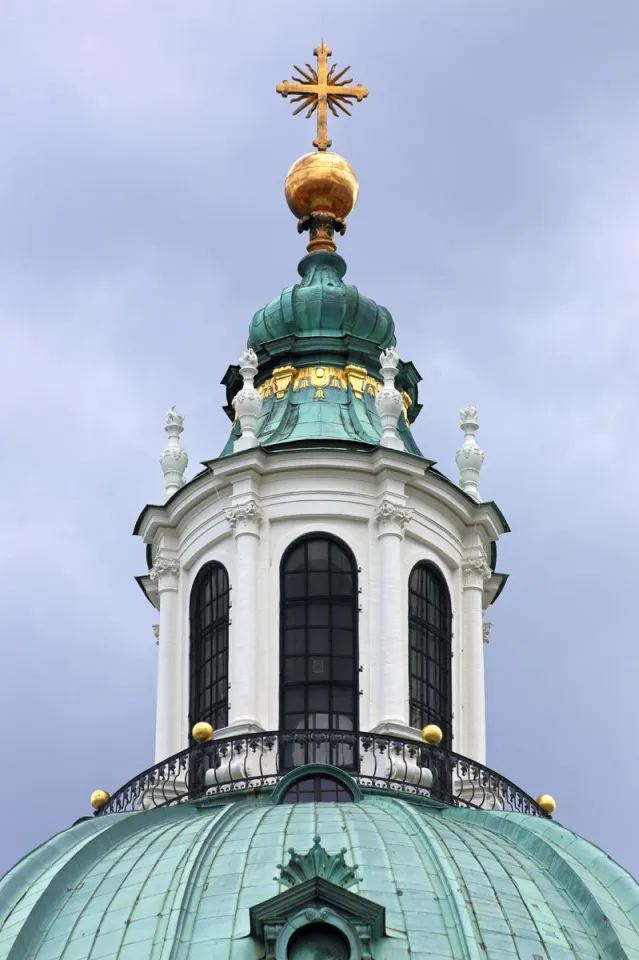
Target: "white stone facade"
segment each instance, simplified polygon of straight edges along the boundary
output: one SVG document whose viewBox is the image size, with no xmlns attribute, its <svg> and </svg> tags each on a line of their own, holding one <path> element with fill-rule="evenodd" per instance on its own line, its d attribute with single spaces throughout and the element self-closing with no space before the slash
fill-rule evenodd
<svg viewBox="0 0 639 960">
<path fill-rule="evenodd" d="M 384 447 L 373 450 L 291 448 L 278 452 L 255 448 L 209 462 L 207 471 L 189 483 L 165 506 L 146 507 L 135 529 L 153 549 L 153 571 L 139 581 L 160 611 L 156 758 L 160 760 L 186 747 L 189 738 L 189 595 L 200 567 L 214 559 L 228 569 L 232 601 L 229 652 L 229 723 L 233 731 L 275 730 L 279 727 L 280 561 L 287 547 L 301 535 L 322 532 L 341 538 L 353 552 L 359 569 L 360 604 L 359 623 L 359 729 L 418 735 L 408 728 L 408 579 L 415 564 L 426 559 L 437 565 L 450 590 L 452 613 L 453 750 L 483 763 L 485 759 L 484 678 L 482 613 L 498 592 L 504 577 L 489 570 L 490 546 L 508 527 L 493 504 L 472 503 L 456 486 L 428 468 L 429 461 Z"/>
</svg>

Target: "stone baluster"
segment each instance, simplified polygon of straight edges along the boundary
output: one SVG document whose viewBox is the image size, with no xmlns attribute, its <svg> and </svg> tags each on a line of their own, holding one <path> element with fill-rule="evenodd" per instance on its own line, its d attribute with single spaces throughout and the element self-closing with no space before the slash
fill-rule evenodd
<svg viewBox="0 0 639 960">
<path fill-rule="evenodd" d="M 160 463 L 165 479 L 166 500 L 184 485 L 184 475 L 188 462 L 188 456 L 181 444 L 180 436 L 184 428 L 184 416 L 177 413 L 174 405 L 167 413 L 165 419 L 165 430 L 169 437 L 167 446 L 160 457 Z"/>
<path fill-rule="evenodd" d="M 257 355 L 252 349 L 248 348 L 239 359 L 239 371 L 243 378 L 243 386 L 233 399 L 233 405 L 240 422 L 241 430 L 241 435 L 234 443 L 234 451 L 239 451 L 255 447 L 259 445 L 255 432 L 262 405 L 262 398 L 254 386 L 254 378 L 258 373 Z"/>
<path fill-rule="evenodd" d="M 468 494 L 476 500 L 481 502 L 481 498 L 478 488 L 478 476 L 484 460 L 484 453 L 475 440 L 475 435 L 478 428 L 478 413 L 475 406 L 471 405 L 460 409 L 461 428 L 464 433 L 464 439 L 462 445 L 457 452 L 455 459 L 460 472 L 459 486 Z"/>
<path fill-rule="evenodd" d="M 399 356 L 395 348 L 391 346 L 380 354 L 381 371 L 384 378 L 384 386 L 377 394 L 375 399 L 376 407 L 382 423 L 383 434 L 380 440 L 380 446 L 396 449 L 403 449 L 404 445 L 401 439 L 397 436 L 397 424 L 403 410 L 403 399 L 401 393 L 395 388 L 395 379 L 397 375 L 399 360 Z"/>
</svg>

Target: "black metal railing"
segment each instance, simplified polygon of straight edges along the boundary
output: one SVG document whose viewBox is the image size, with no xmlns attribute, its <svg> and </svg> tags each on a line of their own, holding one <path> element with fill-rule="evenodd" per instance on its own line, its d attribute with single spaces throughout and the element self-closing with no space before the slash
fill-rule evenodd
<svg viewBox="0 0 639 960">
<path fill-rule="evenodd" d="M 202 797 L 275 786 L 287 772 L 306 763 L 332 763 L 343 767 L 364 790 L 374 788 L 430 797 L 450 805 L 495 810 L 508 810 L 535 816 L 546 816 L 535 800 L 511 782 L 483 765 L 443 748 L 408 739 L 362 732 L 306 730 L 274 732 L 213 740 L 192 746 L 141 773 L 115 792 L 99 813 L 113 813 L 175 804 Z M 342 756 L 348 763 L 335 763 Z"/>
</svg>

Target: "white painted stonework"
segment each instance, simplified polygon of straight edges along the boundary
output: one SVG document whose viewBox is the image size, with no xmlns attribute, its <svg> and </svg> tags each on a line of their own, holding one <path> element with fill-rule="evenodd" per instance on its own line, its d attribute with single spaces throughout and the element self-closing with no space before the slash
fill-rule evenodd
<svg viewBox="0 0 639 960">
<path fill-rule="evenodd" d="M 475 435 L 479 427 L 477 408 L 473 404 L 460 409 L 460 427 L 465 435 L 462 445 L 456 453 L 456 462 L 460 472 L 459 484 L 462 489 L 479 502 L 481 498 L 478 488 L 478 476 L 484 461 L 484 452 L 477 443 Z"/>
<path fill-rule="evenodd" d="M 383 434 L 380 440 L 380 446 L 396 449 L 403 449 L 403 442 L 397 434 L 396 429 L 399 418 L 403 411 L 403 399 L 401 393 L 395 388 L 395 380 L 398 372 L 399 356 L 396 349 L 392 346 L 380 353 L 380 367 L 384 382 L 384 386 L 377 394 L 375 401 L 376 407 L 382 423 Z"/>
<path fill-rule="evenodd" d="M 449 587 L 453 613 L 453 750 L 483 763 L 485 759 L 484 681 L 482 613 L 502 585 L 503 577 L 489 570 L 490 544 L 508 529 L 495 505 L 472 502 L 451 482 L 427 469 L 429 461 L 386 447 L 368 453 L 350 448 L 316 449 L 296 447 L 268 452 L 258 446 L 207 463 L 207 471 L 180 489 L 165 506 L 147 506 L 136 529 L 153 551 L 153 570 L 138 581 L 160 609 L 156 756 L 158 761 L 184 748 L 188 742 L 189 656 L 189 593 L 199 569 L 210 560 L 220 561 L 228 571 L 232 592 L 229 662 L 229 722 L 233 732 L 279 728 L 279 615 L 280 561 L 287 547 L 300 536 L 321 531 L 339 537 L 350 547 L 358 564 L 361 608 L 359 616 L 360 686 L 360 729 L 420 735 L 408 727 L 408 579 L 415 564 L 424 559 L 438 565 Z"/>
<path fill-rule="evenodd" d="M 168 444 L 160 458 L 160 464 L 165 480 L 165 491 L 167 499 L 175 493 L 184 483 L 184 474 L 188 464 L 188 455 L 182 446 L 180 436 L 184 429 L 184 416 L 176 412 L 175 405 L 167 413 L 165 419 L 165 430 L 168 435 Z"/>
</svg>

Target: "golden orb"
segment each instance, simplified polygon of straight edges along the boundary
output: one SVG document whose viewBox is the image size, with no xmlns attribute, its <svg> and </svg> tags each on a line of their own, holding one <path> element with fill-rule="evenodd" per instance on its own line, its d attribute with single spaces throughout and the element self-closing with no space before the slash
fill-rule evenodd
<svg viewBox="0 0 639 960">
<path fill-rule="evenodd" d="M 102 809 L 110 800 L 110 795 L 108 791 L 101 789 L 97 789 L 91 794 L 90 801 L 92 807 L 96 810 Z"/>
<path fill-rule="evenodd" d="M 544 812 L 550 815 L 555 811 L 556 807 L 556 803 L 554 798 L 550 795 L 546 794 L 542 794 L 537 798 L 536 802 L 541 808 Z"/>
<path fill-rule="evenodd" d="M 433 745 L 438 745 L 442 742 L 443 734 L 441 728 L 434 724 L 429 724 L 423 728 L 421 732 L 422 740 L 426 743 Z"/>
<path fill-rule="evenodd" d="M 306 154 L 298 159 L 290 169 L 285 182 L 285 197 L 291 212 L 299 219 L 321 211 L 330 213 L 336 218 L 345 219 L 352 211 L 357 201 L 359 189 L 358 180 L 351 166 L 346 159 L 335 153 L 323 151 Z"/>
<path fill-rule="evenodd" d="M 214 729 L 212 725 L 206 722 L 198 722 L 193 726 L 192 731 L 193 738 L 198 742 L 202 743 L 212 740 L 214 733 Z"/>
</svg>

